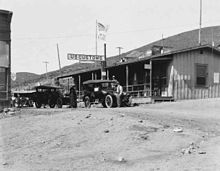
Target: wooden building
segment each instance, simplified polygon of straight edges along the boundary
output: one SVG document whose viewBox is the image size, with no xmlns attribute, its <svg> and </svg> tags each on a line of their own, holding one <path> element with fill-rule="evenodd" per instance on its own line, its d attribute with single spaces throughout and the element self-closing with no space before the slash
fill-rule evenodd
<svg viewBox="0 0 220 171">
<path fill-rule="evenodd" d="M 168 68 L 168 91 L 170 86 L 171 95 L 176 99 L 194 99 L 207 98 L 220 97 L 220 50 L 208 45 L 204 45 L 197 47 L 181 51 L 173 54 L 173 58 Z"/>
<path fill-rule="evenodd" d="M 0 10 L 0 109 L 4 108 L 5 107 L 9 107 L 10 103 L 11 82 L 11 78 L 10 74 L 11 70 L 11 30 L 10 24 L 11 25 L 12 12 L 7 11 L 3 10 Z"/>
<path fill-rule="evenodd" d="M 179 100 L 186 99 L 194 99 L 207 98 L 220 97 L 220 50 L 218 46 L 214 46 L 203 37 L 203 45 L 198 46 L 196 41 L 193 41 L 193 37 L 189 38 L 185 32 L 182 40 L 178 34 L 178 39 L 172 42 L 173 37 L 163 40 L 163 45 L 159 42 L 155 42 L 143 47 L 139 48 L 116 57 L 107 58 L 107 79 L 111 79 L 114 74 L 121 85 L 123 85 L 125 91 L 129 92 L 136 97 L 149 97 L 153 99 Z M 82 82 L 91 79 L 101 79 L 101 68 L 85 69 L 77 71 L 76 72 L 58 77 L 60 79 L 66 78 L 73 79 L 80 93 L 82 89 Z M 208 32 L 209 29 L 204 29 L 203 33 Z M 179 41 L 178 45 L 176 45 L 176 41 Z M 218 27 L 219 31 L 220 33 L 220 27 Z"/>
</svg>

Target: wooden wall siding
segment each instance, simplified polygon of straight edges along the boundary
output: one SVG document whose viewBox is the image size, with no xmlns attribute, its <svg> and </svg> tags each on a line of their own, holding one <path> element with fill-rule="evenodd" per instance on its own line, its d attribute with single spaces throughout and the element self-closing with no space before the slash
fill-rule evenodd
<svg viewBox="0 0 220 171">
<path fill-rule="evenodd" d="M 205 50 L 203 50 L 203 55 L 202 53 L 201 55 L 199 50 L 195 51 L 194 51 L 182 53 L 174 55 L 173 61 L 168 68 L 169 71 L 173 64 L 173 68 L 174 66 L 173 91 L 173 95 L 176 100 L 187 99 L 194 99 L 211 98 L 220 97 L 220 84 L 214 83 L 214 72 L 216 72 L 220 73 L 220 56 L 216 55 L 209 51 Z M 208 64 L 208 68 L 207 87 L 202 88 L 196 87 L 195 68 L 195 64 L 197 63 L 202 64 Z"/>
</svg>

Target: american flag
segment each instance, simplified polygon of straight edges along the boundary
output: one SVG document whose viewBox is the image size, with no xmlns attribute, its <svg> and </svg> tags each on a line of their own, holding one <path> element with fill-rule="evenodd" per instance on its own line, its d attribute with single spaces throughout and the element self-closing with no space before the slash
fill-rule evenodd
<svg viewBox="0 0 220 171">
<path fill-rule="evenodd" d="M 107 32 L 108 28 L 108 26 L 106 26 L 101 23 L 97 22 L 98 30 L 99 31 L 104 32 L 102 31 Z"/>
</svg>

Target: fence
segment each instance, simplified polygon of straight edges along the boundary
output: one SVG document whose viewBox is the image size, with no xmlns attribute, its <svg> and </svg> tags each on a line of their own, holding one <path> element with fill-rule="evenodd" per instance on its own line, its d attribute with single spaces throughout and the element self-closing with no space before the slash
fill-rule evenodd
<svg viewBox="0 0 220 171">
<path fill-rule="evenodd" d="M 127 90 L 127 92 L 131 94 L 133 98 L 134 97 L 138 97 L 136 98 L 141 97 L 150 97 L 151 93 L 150 92 L 150 84 L 148 83 L 144 83 L 146 84 L 140 84 L 125 86 L 123 88 L 124 91 Z"/>
</svg>

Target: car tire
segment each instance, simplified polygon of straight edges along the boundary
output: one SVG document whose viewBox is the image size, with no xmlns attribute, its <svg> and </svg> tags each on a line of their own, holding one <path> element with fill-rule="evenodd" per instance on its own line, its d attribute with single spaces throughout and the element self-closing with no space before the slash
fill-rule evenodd
<svg viewBox="0 0 220 171">
<path fill-rule="evenodd" d="M 29 107 L 33 107 L 34 105 L 33 106 L 33 101 L 31 100 L 29 100 L 28 105 Z"/>
<path fill-rule="evenodd" d="M 88 96 L 87 95 L 84 99 L 84 103 L 86 108 L 90 108 L 91 106 L 90 97 Z"/>
<path fill-rule="evenodd" d="M 54 108 L 55 106 L 55 104 L 54 100 L 50 99 L 49 98 L 48 103 L 50 107 L 50 108 Z"/>
<path fill-rule="evenodd" d="M 102 102 L 103 107 L 107 108 L 105 107 L 107 107 L 105 103 L 105 98 Z"/>
<path fill-rule="evenodd" d="M 37 101 L 35 103 L 36 108 L 41 108 L 42 104 L 41 102 Z"/>
<path fill-rule="evenodd" d="M 114 103 L 113 98 L 111 95 L 107 95 L 105 98 L 105 105 L 108 109 L 109 108 L 113 107 Z"/>
<path fill-rule="evenodd" d="M 62 103 L 63 105 L 62 101 L 61 97 L 60 99 L 59 97 L 57 100 L 57 106 L 58 108 L 62 108 Z"/>
</svg>

